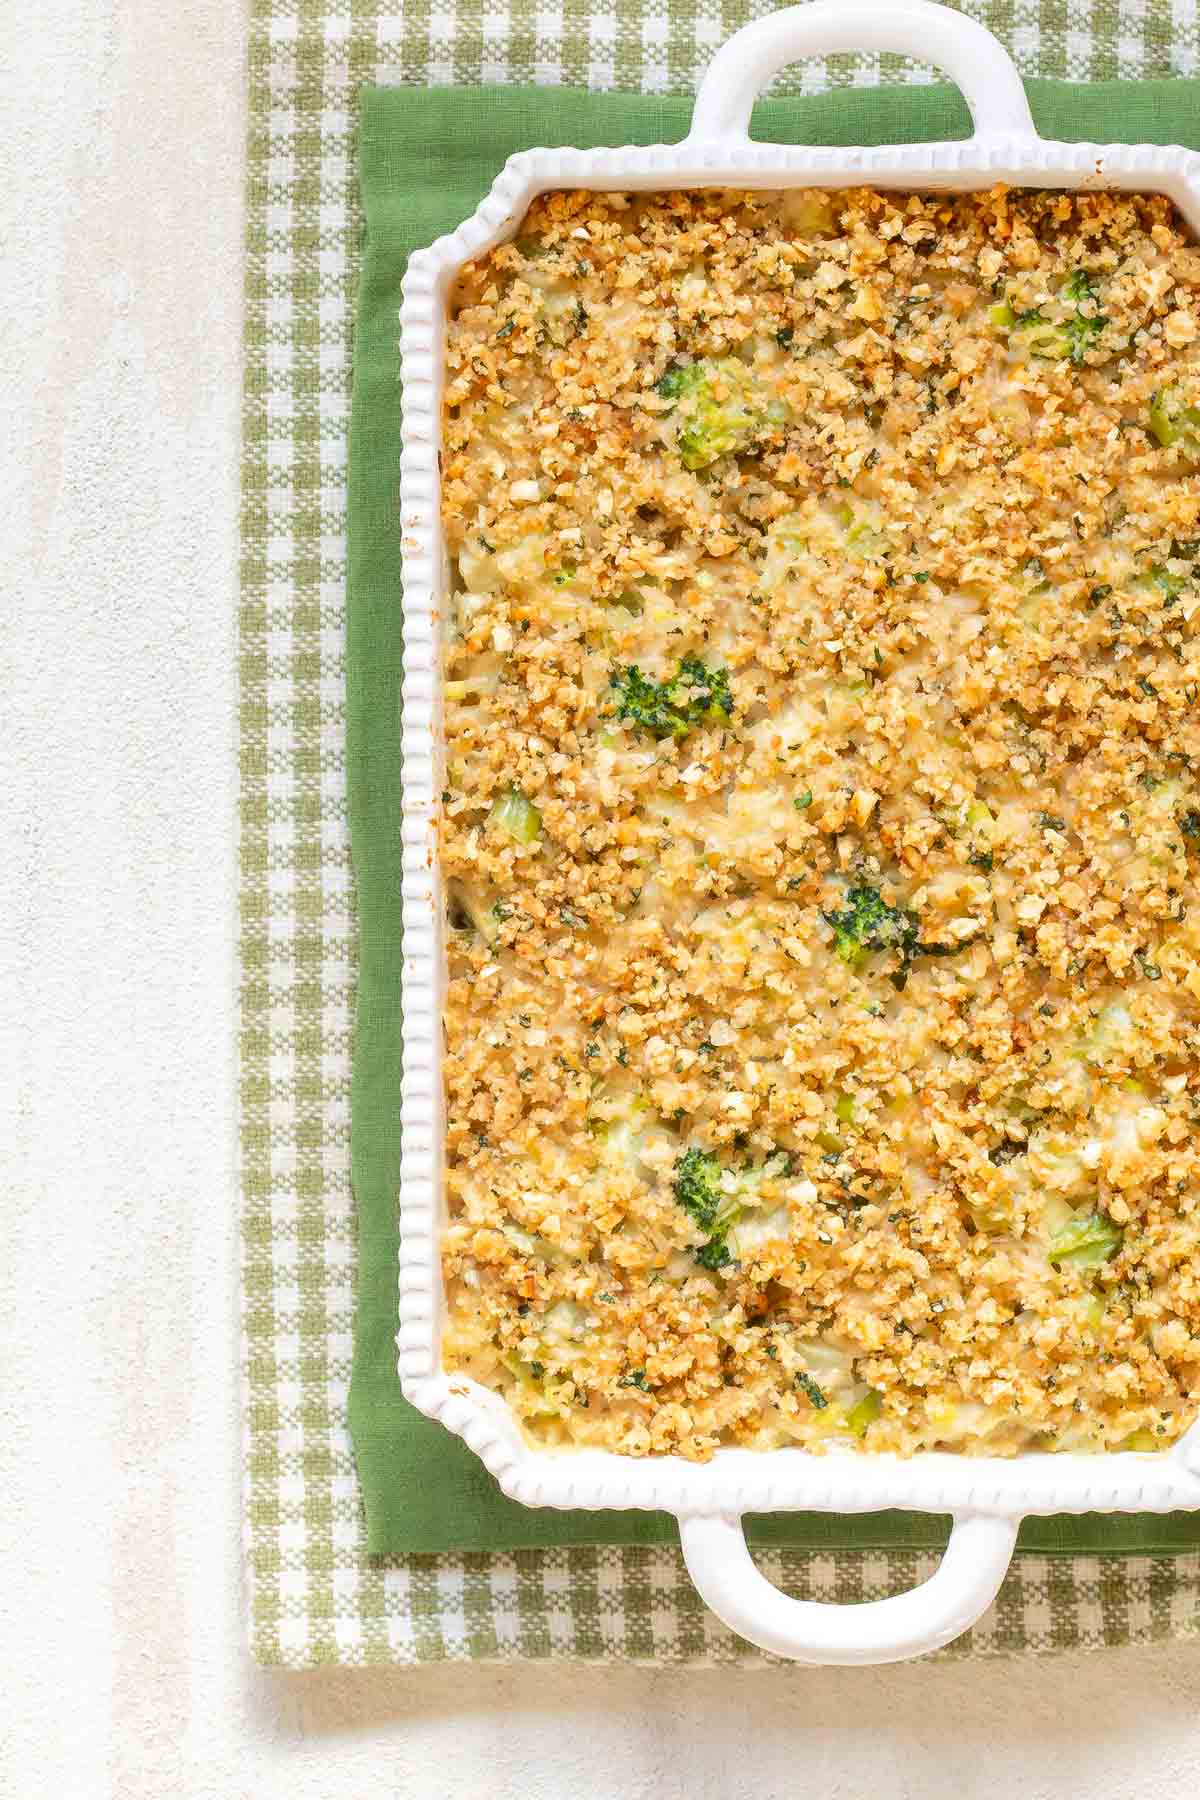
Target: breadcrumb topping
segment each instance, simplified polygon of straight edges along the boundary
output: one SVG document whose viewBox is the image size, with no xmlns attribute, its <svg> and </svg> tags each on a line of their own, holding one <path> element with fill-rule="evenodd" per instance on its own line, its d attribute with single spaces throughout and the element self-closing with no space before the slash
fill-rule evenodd
<svg viewBox="0 0 1200 1800">
<path fill-rule="evenodd" d="M 452 577 L 447 628 L 441 858 L 448 898 L 446 1364 L 500 1391 L 539 1441 L 706 1459 L 717 1446 L 850 1445 L 872 1452 L 1160 1449 L 1192 1422 L 1200 1370 L 1200 400 L 1200 255 L 1163 197 L 995 190 L 967 196 L 837 192 L 544 195 L 511 241 L 463 271 L 450 322 L 443 451 L 444 520 Z"/>
</svg>

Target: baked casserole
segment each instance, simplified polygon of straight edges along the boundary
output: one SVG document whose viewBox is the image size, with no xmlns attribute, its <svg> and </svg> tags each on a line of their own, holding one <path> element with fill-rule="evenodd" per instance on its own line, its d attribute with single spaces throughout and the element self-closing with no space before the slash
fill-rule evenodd
<svg viewBox="0 0 1200 1800">
<path fill-rule="evenodd" d="M 705 1459 L 721 1444 L 983 1452 L 1167 1447 L 1193 1419 L 1200 1368 L 1200 649 L 1200 258 L 1165 198 L 1044 192 L 911 196 L 866 190 L 543 195 L 512 240 L 464 269 L 451 307 L 445 397 L 442 499 L 451 578 L 440 854 L 447 886 L 445 1364 L 499 1390 L 537 1441 Z"/>
</svg>

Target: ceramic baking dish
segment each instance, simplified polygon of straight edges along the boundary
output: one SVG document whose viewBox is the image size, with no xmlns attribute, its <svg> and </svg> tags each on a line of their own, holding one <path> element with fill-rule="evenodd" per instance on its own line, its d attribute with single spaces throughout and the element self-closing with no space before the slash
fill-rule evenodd
<svg viewBox="0 0 1200 1800">
<path fill-rule="evenodd" d="M 810 1663 L 870 1663 L 904 1659 L 946 1644 L 980 1617 L 1001 1585 L 1024 1514 L 1200 1510 L 1200 1424 L 1166 1454 L 1030 1454 L 1011 1459 L 924 1453 L 908 1460 L 857 1454 L 724 1450 L 703 1466 L 672 1457 L 633 1459 L 595 1450 L 540 1451 L 525 1441 L 501 1397 L 470 1380 L 444 1372 L 440 1357 L 443 1097 L 440 1065 L 444 911 L 437 862 L 435 799 L 440 790 L 440 622 L 446 578 L 440 522 L 439 445 L 447 295 L 461 266 L 514 233 L 534 196 L 547 189 L 840 186 L 864 183 L 895 189 L 979 190 L 1000 181 L 1028 187 L 1162 191 L 1200 235 L 1200 156 L 1177 147 L 1064 144 L 1038 138 L 1016 68 L 994 37 L 978 24 L 927 0 L 817 0 L 767 16 L 737 33 L 715 56 L 697 97 L 690 135 L 679 145 L 583 151 L 534 149 L 512 157 L 479 208 L 459 229 L 410 258 L 401 312 L 404 392 L 401 494 L 404 561 L 404 976 L 399 1373 L 407 1399 L 466 1440 L 512 1498 L 535 1507 L 661 1509 L 677 1515 L 686 1565 L 706 1603 L 734 1630 L 770 1652 Z M 969 103 L 975 133 L 963 142 L 884 148 L 826 149 L 760 144 L 748 136 L 752 100 L 774 73 L 801 56 L 859 50 L 906 53 L 951 74 Z M 848 1606 L 801 1602 L 778 1591 L 756 1570 L 746 1547 L 740 1515 L 789 1510 L 867 1513 L 889 1507 L 954 1515 L 946 1556 L 931 1579 L 903 1596 Z"/>
</svg>

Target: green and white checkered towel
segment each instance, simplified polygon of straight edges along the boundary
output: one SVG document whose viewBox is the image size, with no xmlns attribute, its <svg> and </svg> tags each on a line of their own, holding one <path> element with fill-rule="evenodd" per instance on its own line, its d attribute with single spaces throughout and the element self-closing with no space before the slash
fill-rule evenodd
<svg viewBox="0 0 1200 1800">
<path fill-rule="evenodd" d="M 649 0 L 597 0 L 587 9 L 494 0 L 434 10 L 416 0 L 253 0 L 241 635 L 242 1033 L 247 1541 L 252 1648 L 259 1660 L 292 1666 L 483 1657 L 760 1661 L 759 1655 L 706 1614 L 672 1549 L 639 1546 L 369 1559 L 346 1420 L 356 1257 L 349 1171 L 350 1049 L 357 952 L 345 791 L 344 581 L 350 346 L 360 231 L 353 171 L 357 89 L 371 83 L 539 83 L 689 93 L 715 46 L 768 4 L 687 0 L 666 11 Z M 988 1617 L 946 1656 L 1101 1645 L 1200 1635 L 1200 1555 L 1168 1557 L 1024 1556 Z M 1200 37 L 1200 0 L 1119 0 L 1031 5 L 977 1 L 962 6 L 1008 42 L 1025 74 L 1097 79 L 1194 74 Z M 805 1597 L 856 1600 L 903 1590 L 930 1573 L 935 1558 L 914 1550 L 847 1554 L 771 1550 L 759 1558 L 770 1577 Z M 890 58 L 802 64 L 793 88 L 925 78 Z"/>
</svg>

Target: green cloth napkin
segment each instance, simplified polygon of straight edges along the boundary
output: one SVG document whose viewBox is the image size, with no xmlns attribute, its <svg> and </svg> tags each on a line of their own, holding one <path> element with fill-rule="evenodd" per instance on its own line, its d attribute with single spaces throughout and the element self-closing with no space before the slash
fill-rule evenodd
<svg viewBox="0 0 1200 1800">
<path fill-rule="evenodd" d="M 689 100 L 571 90 L 366 88 L 361 95 L 360 173 L 366 236 L 355 340 L 349 487 L 347 780 L 359 916 L 359 981 L 352 1092 L 351 1157 L 359 1236 L 359 1271 L 349 1416 L 372 1553 L 479 1551 L 586 1544 L 647 1545 L 676 1540 L 674 1519 L 653 1513 L 536 1511 L 509 1502 L 467 1446 L 404 1402 L 396 1374 L 401 970 L 400 889 L 400 557 L 397 502 L 400 382 L 397 350 L 399 289 L 408 253 L 461 222 L 476 206 L 510 153 L 536 145 L 587 147 L 676 141 L 687 133 Z M 753 134 L 768 141 L 839 145 L 946 140 L 969 134 L 969 115 L 956 89 L 927 87 L 843 91 L 814 98 L 761 102 L 755 110 Z M 1071 84 L 1034 80 L 1025 84 L 1041 135 L 1067 140 L 1181 143 L 1200 148 L 1200 87 L 1192 81 Z M 821 1550 L 930 1549 L 945 1544 L 947 1520 L 913 1512 L 868 1515 L 780 1514 L 747 1521 L 751 1543 Z M 1041 1553 L 1160 1554 L 1200 1548 L 1200 1514 L 1030 1519 L 1022 1528 L 1020 1548 Z"/>
</svg>

